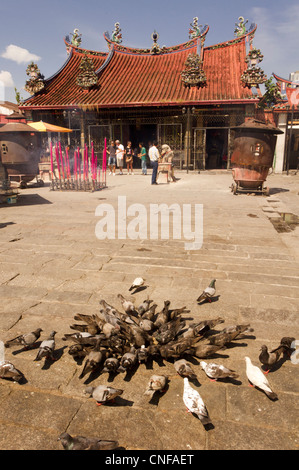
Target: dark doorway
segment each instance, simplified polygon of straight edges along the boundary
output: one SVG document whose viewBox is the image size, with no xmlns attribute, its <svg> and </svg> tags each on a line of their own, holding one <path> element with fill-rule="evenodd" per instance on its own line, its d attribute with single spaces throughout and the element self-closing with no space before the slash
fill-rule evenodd
<svg viewBox="0 0 299 470">
<path fill-rule="evenodd" d="M 206 169 L 212 169 L 227 168 L 227 129 L 206 129 Z"/>
<path fill-rule="evenodd" d="M 129 125 L 129 139 L 132 143 L 133 150 L 135 155 L 139 152 L 139 143 L 141 142 L 146 149 L 148 154 L 149 147 L 152 142 L 157 139 L 157 124 L 137 124 L 135 125 Z M 140 167 L 140 160 L 138 157 L 134 156 L 134 166 Z"/>
</svg>

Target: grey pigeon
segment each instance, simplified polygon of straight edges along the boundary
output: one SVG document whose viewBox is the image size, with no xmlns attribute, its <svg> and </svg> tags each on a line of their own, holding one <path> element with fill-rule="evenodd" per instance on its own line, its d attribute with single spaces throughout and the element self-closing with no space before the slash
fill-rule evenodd
<svg viewBox="0 0 299 470">
<path fill-rule="evenodd" d="M 142 318 L 139 323 L 139 327 L 143 330 L 147 332 L 151 332 L 155 327 L 154 328 L 154 324 L 151 320 L 144 318 Z"/>
<path fill-rule="evenodd" d="M 82 378 L 89 373 L 94 371 L 100 366 L 101 362 L 105 360 L 107 356 L 107 350 L 105 349 L 101 349 L 100 346 L 100 341 L 98 341 L 96 346 L 91 350 L 86 358 L 83 368 L 83 369 L 79 377 L 80 378 Z"/>
<path fill-rule="evenodd" d="M 153 322 L 155 321 L 156 317 L 155 310 L 156 312 L 157 304 L 155 303 L 153 304 L 152 304 L 148 311 L 147 311 L 142 315 L 142 319 L 147 319 Z"/>
<path fill-rule="evenodd" d="M 150 303 L 154 302 L 152 301 L 154 300 L 149 300 L 149 297 L 142 302 L 143 303 L 139 305 L 137 309 L 138 314 L 142 316 L 143 315 L 148 311 L 150 307 Z"/>
<path fill-rule="evenodd" d="M 156 340 L 161 344 L 166 344 L 175 339 L 179 333 L 185 326 L 186 323 L 183 319 L 183 322 L 179 316 L 175 319 L 167 322 L 160 326 L 160 327 L 153 335 Z"/>
<path fill-rule="evenodd" d="M 65 450 L 112 450 L 118 448 L 118 441 L 108 440 L 103 440 L 96 438 L 92 438 L 81 436 L 75 436 L 73 437 L 69 434 L 65 432 L 60 435 L 58 439 L 62 445 Z"/>
<path fill-rule="evenodd" d="M 25 333 L 5 342 L 5 347 L 8 348 L 12 345 L 18 344 L 22 345 L 26 349 L 28 349 L 34 346 L 36 342 L 39 338 L 42 331 L 44 331 L 40 328 L 37 328 L 37 329 L 29 333 Z"/>
<path fill-rule="evenodd" d="M 68 353 L 75 358 L 85 358 L 88 353 L 88 351 L 86 347 L 84 345 L 80 344 L 71 344 L 69 348 Z"/>
<path fill-rule="evenodd" d="M 149 358 L 150 354 L 149 349 L 144 346 L 146 345 L 142 345 L 141 347 L 137 349 L 137 360 L 139 364 L 142 363 L 146 363 Z"/>
<path fill-rule="evenodd" d="M 55 339 L 56 331 L 52 331 L 49 336 L 47 340 L 42 341 L 42 342 L 39 347 L 39 348 L 35 361 L 39 361 L 43 358 L 54 360 L 55 360 L 54 354 L 55 344 Z"/>
<path fill-rule="evenodd" d="M 189 324 L 188 328 L 183 334 L 184 337 L 189 337 L 204 336 L 206 332 L 207 332 L 219 324 L 224 323 L 224 319 L 220 317 L 210 320 L 204 320 L 197 323 L 193 323 Z"/>
<path fill-rule="evenodd" d="M 278 398 L 276 393 L 272 391 L 272 390 L 268 381 L 263 372 L 257 366 L 253 365 L 250 358 L 249 357 L 245 357 L 246 365 L 246 374 L 249 381 L 253 386 L 265 392 L 265 393 L 271 400 L 275 400 Z"/>
<path fill-rule="evenodd" d="M 122 304 L 122 306 L 125 312 L 129 314 L 130 313 L 134 313 L 136 312 L 134 304 L 130 300 L 126 300 L 122 294 L 118 294 L 118 296 L 117 296 L 120 300 Z"/>
<path fill-rule="evenodd" d="M 168 377 L 164 375 L 155 375 L 155 374 L 151 376 L 144 394 L 149 396 L 152 398 L 155 393 L 159 391 L 159 392 L 163 392 L 164 391 L 168 381 Z"/>
<path fill-rule="evenodd" d="M 116 397 L 121 395 L 124 391 L 120 389 L 118 389 L 104 385 L 100 385 L 93 387 L 92 386 L 85 388 L 85 392 L 94 398 L 98 404 L 102 404 L 112 400 Z"/>
<path fill-rule="evenodd" d="M 77 333 L 65 334 L 62 338 L 62 340 L 65 341 L 81 338 L 88 338 L 92 336 L 94 336 L 90 333 L 86 332 L 75 332 Z"/>
<path fill-rule="evenodd" d="M 193 347 L 190 351 L 190 353 L 198 358 L 203 358 L 203 359 L 213 355 L 219 350 L 225 347 L 216 345 L 211 344 L 199 343 Z"/>
<path fill-rule="evenodd" d="M 183 401 L 189 412 L 194 413 L 200 420 L 204 426 L 210 424 L 211 422 L 207 408 L 199 392 L 192 387 L 191 386 L 187 377 L 184 377 L 184 382 Z"/>
<path fill-rule="evenodd" d="M 120 363 L 120 365 L 118 369 L 119 372 L 123 372 L 128 371 L 128 370 L 133 368 L 137 362 L 137 351 L 135 347 L 132 347 L 129 352 L 125 353 L 122 357 Z"/>
<path fill-rule="evenodd" d="M 193 370 L 190 364 L 184 359 L 180 359 L 176 361 L 175 360 L 174 365 L 175 369 L 179 375 L 183 377 L 187 377 L 192 380 L 197 379 L 197 376 Z"/>
<path fill-rule="evenodd" d="M 183 338 L 176 339 L 166 344 L 162 345 L 160 345 L 159 349 L 161 357 L 165 359 L 174 358 L 179 359 L 183 353 L 189 354 L 189 351 L 192 355 L 194 351 L 194 347 L 191 345 L 198 339 L 191 338 L 187 338 L 181 337 Z"/>
<path fill-rule="evenodd" d="M 275 349 L 275 351 L 269 353 L 268 348 L 266 345 L 262 345 L 261 348 L 261 352 L 259 356 L 259 360 L 263 365 L 267 367 L 267 371 L 264 373 L 268 373 L 273 366 L 277 363 L 281 355 L 284 351 L 284 346 L 282 345 L 279 347 Z"/>
<path fill-rule="evenodd" d="M 235 371 L 228 368 L 222 365 L 221 365 L 214 363 L 206 363 L 205 361 L 201 361 L 200 364 L 202 368 L 208 377 L 212 380 L 216 380 L 226 378 L 238 378 L 239 376 Z"/>
<path fill-rule="evenodd" d="M 117 372 L 119 365 L 119 359 L 118 359 L 114 357 L 110 357 L 105 360 L 102 372 L 106 372 L 113 373 Z"/>
<path fill-rule="evenodd" d="M 208 300 L 210 303 L 213 296 L 214 298 L 216 291 L 215 285 L 216 281 L 214 278 L 209 285 L 210 286 L 206 287 L 197 299 L 197 302 L 202 302 L 200 301 Z"/>
<path fill-rule="evenodd" d="M 95 315 L 78 314 L 74 316 L 75 321 L 76 320 L 83 321 L 86 323 L 82 325 L 78 324 L 69 325 L 71 329 L 74 329 L 83 332 L 87 332 L 93 335 L 95 335 L 100 332 L 101 329 L 97 319 L 98 317 Z"/>
<path fill-rule="evenodd" d="M 23 373 L 14 366 L 11 362 L 5 360 L 0 362 L 0 378 L 8 379 L 12 379 L 18 382 L 20 382 L 24 377 Z"/>
<path fill-rule="evenodd" d="M 158 314 L 154 323 L 157 328 L 159 328 L 167 322 L 168 322 L 169 318 L 169 310 L 170 302 L 171 301 L 167 300 L 165 301 L 164 302 L 164 306 L 161 312 L 159 313 Z"/>
<path fill-rule="evenodd" d="M 280 342 L 280 344 L 278 347 L 271 351 L 271 353 L 273 353 L 282 348 L 283 346 L 283 352 L 287 354 L 288 356 L 292 356 L 291 355 L 295 349 L 294 345 L 295 339 L 294 337 L 283 337 Z"/>
<path fill-rule="evenodd" d="M 250 328 L 250 324 L 247 324 L 243 325 L 237 325 L 230 327 L 226 328 L 220 332 L 216 334 L 209 337 L 209 340 L 210 344 L 221 346 L 224 346 L 228 344 L 235 339 L 239 338 L 244 332 L 253 331 L 253 330 L 254 329 Z"/>
</svg>

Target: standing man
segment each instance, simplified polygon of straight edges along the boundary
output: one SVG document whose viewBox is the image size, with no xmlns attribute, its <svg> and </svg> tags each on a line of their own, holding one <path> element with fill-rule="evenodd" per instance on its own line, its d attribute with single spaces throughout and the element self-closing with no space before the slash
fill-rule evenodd
<svg viewBox="0 0 299 470">
<path fill-rule="evenodd" d="M 110 169 L 109 175 L 111 175 L 113 171 L 113 176 L 115 176 L 116 158 L 116 150 L 115 146 L 114 141 L 111 141 L 110 144 L 107 149 L 107 152 L 109 156 L 108 163 L 109 171 Z"/>
<path fill-rule="evenodd" d="M 153 142 L 153 144 L 151 148 L 149 150 L 149 156 L 151 165 L 153 169 L 152 175 L 152 179 L 151 184 L 157 185 L 158 183 L 156 182 L 158 166 L 158 163 L 160 156 L 159 152 L 157 148 L 157 142 Z"/>
<path fill-rule="evenodd" d="M 116 153 L 117 165 L 119 168 L 119 174 L 123 175 L 122 169 L 123 169 L 124 151 L 124 146 L 119 142 L 121 141 L 117 140 L 115 141 L 116 147 Z"/>
<path fill-rule="evenodd" d="M 147 166 L 146 162 L 147 156 L 145 146 L 144 148 L 143 143 L 139 143 L 139 146 L 140 152 L 138 155 L 138 156 L 141 160 L 141 164 L 142 172 L 143 175 L 147 175 Z"/>
</svg>

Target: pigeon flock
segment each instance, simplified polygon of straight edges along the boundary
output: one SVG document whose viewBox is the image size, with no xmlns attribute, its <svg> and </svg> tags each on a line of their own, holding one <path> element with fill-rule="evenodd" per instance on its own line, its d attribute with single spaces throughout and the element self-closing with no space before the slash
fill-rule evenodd
<svg viewBox="0 0 299 470">
<path fill-rule="evenodd" d="M 182 400 L 189 412 L 198 418 L 207 431 L 212 424 L 207 408 L 197 389 L 190 385 L 190 381 L 198 384 L 197 375 L 194 371 L 191 362 L 197 361 L 203 371 L 210 380 L 234 380 L 240 376 L 237 372 L 212 361 L 204 361 L 217 353 L 233 346 L 232 341 L 253 337 L 249 335 L 254 331 L 249 324 L 234 325 L 215 331 L 216 326 L 221 325 L 225 320 L 220 317 L 188 323 L 183 315 L 191 312 L 184 307 L 172 308 L 169 300 L 164 301 L 164 306 L 160 310 L 157 303 L 147 297 L 139 306 L 119 293 L 116 297 L 122 306 L 122 311 L 102 299 L 99 303 L 99 311 L 93 314 L 77 314 L 73 317 L 76 322 L 69 326 L 75 332 L 64 334 L 62 339 L 68 343 L 68 352 L 78 364 L 82 363 L 79 380 L 93 373 L 114 375 L 124 373 L 129 374 L 141 365 L 153 360 L 157 362 L 166 360 L 172 363 L 177 374 L 182 377 Z M 16 337 L 5 342 L 0 341 L 0 378 L 13 380 L 22 383 L 23 375 L 10 361 L 5 360 L 5 349 L 20 344 L 25 350 L 38 348 L 35 361 L 48 360 L 53 361 L 58 359 L 55 355 L 55 339 L 56 331 L 52 331 L 45 340 L 39 341 L 43 329 L 39 328 L 34 331 Z M 250 357 L 245 357 L 246 374 L 249 382 L 252 386 L 262 391 L 272 400 L 278 400 L 277 395 L 271 388 L 265 374 L 275 366 L 282 356 L 290 356 L 293 351 L 292 346 L 295 338 L 284 337 L 277 348 L 269 352 L 267 346 L 263 345 L 258 359 L 266 372 L 252 364 Z M 64 449 L 71 450 L 81 449 L 102 450 L 114 449 L 118 447 L 118 442 L 78 436 L 73 437 L 65 432 L 58 437 Z M 124 390 L 101 384 L 85 388 L 85 394 L 94 399 L 97 405 L 102 405 L 111 401 L 123 394 Z M 151 400 L 156 393 L 163 394 L 168 390 L 169 377 L 165 375 L 153 374 L 144 388 L 144 395 Z M 216 296 L 215 278 L 197 299 L 199 305 L 204 302 L 211 302 Z M 136 278 L 128 290 L 134 294 L 144 286 L 144 279 Z"/>
</svg>

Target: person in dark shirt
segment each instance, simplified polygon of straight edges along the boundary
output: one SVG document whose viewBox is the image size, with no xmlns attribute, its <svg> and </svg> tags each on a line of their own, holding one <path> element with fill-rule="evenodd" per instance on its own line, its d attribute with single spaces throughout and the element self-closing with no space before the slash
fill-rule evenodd
<svg viewBox="0 0 299 470">
<path fill-rule="evenodd" d="M 133 158 L 134 152 L 132 148 L 132 144 L 131 141 L 127 141 L 127 146 L 125 150 L 126 161 L 127 167 L 128 175 L 131 174 L 133 175 Z"/>
</svg>

